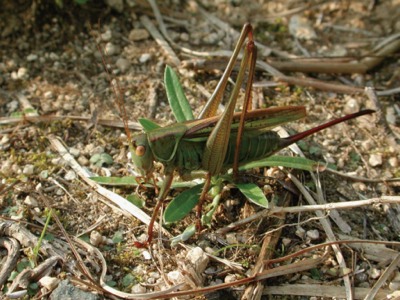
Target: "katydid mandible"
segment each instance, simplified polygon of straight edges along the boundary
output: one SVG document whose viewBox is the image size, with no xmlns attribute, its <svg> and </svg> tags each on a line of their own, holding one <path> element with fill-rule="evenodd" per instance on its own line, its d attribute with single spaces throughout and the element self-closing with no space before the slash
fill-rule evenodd
<svg viewBox="0 0 400 300">
<path fill-rule="evenodd" d="M 301 133 L 285 138 L 280 138 L 278 134 L 270 129 L 288 122 L 306 117 L 306 112 L 304 106 L 292 106 L 251 110 L 251 92 L 256 61 L 256 47 L 253 40 L 252 28 L 250 24 L 245 24 L 233 53 L 215 91 L 206 104 L 198 119 L 174 124 L 164 127 L 155 128 L 146 132 L 132 136 L 132 159 L 137 171 L 144 177 L 148 179 L 153 175 L 153 161 L 160 161 L 164 166 L 165 178 L 158 197 L 158 201 L 153 213 L 149 226 L 147 244 L 152 241 L 154 223 L 160 208 L 169 191 L 175 170 L 181 175 L 188 174 L 195 170 L 202 170 L 206 171 L 205 183 L 197 207 L 197 229 L 201 228 L 200 221 L 202 205 L 210 186 L 211 177 L 220 174 L 224 169 L 233 168 L 233 172 L 237 175 L 238 165 L 272 155 L 276 152 L 306 137 L 333 125 L 367 114 L 372 114 L 374 110 L 365 110 L 339 118 Z M 216 116 L 218 106 L 221 101 L 230 75 L 243 45 L 244 51 L 235 85 L 224 112 L 220 115 Z M 247 73 L 247 78 L 243 110 L 239 113 L 234 113 L 239 92 Z"/>
</svg>

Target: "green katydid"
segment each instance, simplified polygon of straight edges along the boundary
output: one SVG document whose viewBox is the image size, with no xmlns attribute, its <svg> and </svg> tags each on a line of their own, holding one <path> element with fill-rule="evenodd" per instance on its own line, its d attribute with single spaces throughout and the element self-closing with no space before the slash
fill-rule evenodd
<svg viewBox="0 0 400 300">
<path fill-rule="evenodd" d="M 131 137 L 131 146 L 132 159 L 136 169 L 142 176 L 148 179 L 153 175 L 153 161 L 160 161 L 164 166 L 165 178 L 158 197 L 158 202 L 154 210 L 148 230 L 148 244 L 152 239 L 154 222 L 160 208 L 170 189 L 175 170 L 182 175 L 197 170 L 206 170 L 205 183 L 197 207 L 197 229 L 201 228 L 200 220 L 203 202 L 210 187 L 211 178 L 226 169 L 233 168 L 233 172 L 237 175 L 238 165 L 268 156 L 306 137 L 333 125 L 367 114 L 373 113 L 373 110 L 365 110 L 339 118 L 301 133 L 285 138 L 280 138 L 278 134 L 270 129 L 276 126 L 306 117 L 306 112 L 304 106 L 292 106 L 251 110 L 251 92 L 256 61 L 256 47 L 253 40 L 252 28 L 250 24 L 245 24 L 231 58 L 216 89 L 200 114 L 199 119 L 184 121 L 178 119 L 178 123 L 163 127 L 150 124 L 144 132 Z M 230 75 L 243 45 L 245 45 L 240 67 L 237 77 L 236 83 L 224 112 L 220 115 L 216 116 L 217 107 L 221 101 Z M 247 78 L 244 105 L 241 113 L 234 113 L 239 92 L 247 73 Z"/>
</svg>

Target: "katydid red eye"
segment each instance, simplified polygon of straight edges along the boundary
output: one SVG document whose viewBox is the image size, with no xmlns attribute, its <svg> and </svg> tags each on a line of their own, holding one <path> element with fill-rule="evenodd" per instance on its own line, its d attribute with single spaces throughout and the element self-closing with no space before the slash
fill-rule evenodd
<svg viewBox="0 0 400 300">
<path fill-rule="evenodd" d="M 139 157 L 144 155 L 146 151 L 146 148 L 143 146 L 137 146 L 135 152 L 136 155 L 139 156 Z"/>
</svg>

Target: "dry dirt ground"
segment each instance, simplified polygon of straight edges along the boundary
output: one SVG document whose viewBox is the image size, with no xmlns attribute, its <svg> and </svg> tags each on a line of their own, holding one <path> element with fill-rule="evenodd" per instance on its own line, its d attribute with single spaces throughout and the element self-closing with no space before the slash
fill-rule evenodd
<svg viewBox="0 0 400 300">
<path fill-rule="evenodd" d="M 89 293 L 75 297 L 108 299 L 114 297 L 139 298 L 138 293 L 150 294 L 183 283 L 180 289 L 186 291 L 228 283 L 223 289 L 190 296 L 211 299 L 264 299 L 349 298 L 353 292 L 356 298 L 381 299 L 399 290 L 398 245 L 377 245 L 373 241 L 399 242 L 399 184 L 399 111 L 400 63 L 399 59 L 400 1 L 258 1 L 160 1 L 153 7 L 146 1 L 58 1 L 1 1 L 0 24 L 0 227 L 2 268 L 1 299 L 7 293 L 26 293 L 24 298 L 64 299 L 59 289 L 74 286 Z M 156 237 L 149 249 L 137 249 L 133 243 L 146 237 L 147 227 L 128 211 L 121 200 L 112 201 L 80 174 L 87 170 L 100 176 L 132 177 L 126 134 L 120 126 L 121 115 L 117 106 L 116 95 L 123 95 L 128 118 L 134 124 L 140 117 L 151 118 L 162 126 L 174 122 L 166 97 L 162 74 L 167 64 L 177 71 L 193 110 L 197 113 L 215 88 L 237 39 L 237 34 L 245 22 L 252 22 L 258 47 L 258 59 L 273 66 L 283 73 L 274 73 L 261 66 L 257 68 L 253 90 L 254 105 L 259 107 L 304 105 L 309 113 L 306 119 L 285 125 L 289 132 L 299 132 L 333 118 L 367 108 L 378 112 L 323 131 L 301 142 L 300 146 L 307 158 L 336 165 L 338 173 L 322 172 L 313 175 L 288 168 L 256 169 L 245 180 L 251 180 L 261 186 L 272 205 L 298 208 L 313 203 L 306 194 L 319 203 L 351 204 L 336 214 L 325 210 L 281 213 L 257 218 L 226 233 L 218 231 L 230 224 L 256 215 L 263 209 L 248 201 L 230 184 L 225 188 L 210 226 L 180 245 L 170 247 L 169 235 L 176 236 L 196 220 L 194 213 L 167 228 L 168 232 Z M 124 197 L 135 194 L 145 201 L 144 212 L 150 216 L 157 201 L 153 188 L 106 185 L 106 189 Z M 306 250 L 311 246 L 334 240 L 369 239 L 369 244 L 350 244 Z M 119 82 L 119 89 L 114 93 L 97 44 L 106 49 L 105 59 L 111 78 Z M 55 149 L 55 141 L 61 141 L 74 159 L 66 162 L 63 150 Z M 4 248 L 13 242 L 21 247 L 13 262 L 7 261 L 13 250 Z M 107 154 L 103 163 L 93 163 L 95 154 Z M 301 251 L 305 251 L 277 262 L 262 263 Z M 174 189 L 168 200 L 186 189 Z M 299 178 L 302 190 L 288 176 Z M 155 35 L 156 29 L 164 39 L 164 46 Z M 375 88 L 368 95 L 363 91 L 366 86 Z M 157 15 L 163 19 L 163 28 L 156 20 Z M 368 65 L 373 58 L 380 58 L 376 64 Z M 53 213 L 45 230 L 50 208 Z M 228 84 L 228 94 L 234 85 Z M 37 241 L 42 233 L 45 240 Z"/>
</svg>

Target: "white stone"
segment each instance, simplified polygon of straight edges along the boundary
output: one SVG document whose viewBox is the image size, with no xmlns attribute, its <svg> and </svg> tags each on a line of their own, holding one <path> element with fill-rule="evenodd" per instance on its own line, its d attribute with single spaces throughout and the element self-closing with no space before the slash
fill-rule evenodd
<svg viewBox="0 0 400 300">
<path fill-rule="evenodd" d="M 118 52 L 118 47 L 112 43 L 110 42 L 108 42 L 105 46 L 105 51 L 106 55 L 112 56 L 113 55 L 117 54 Z"/>
<path fill-rule="evenodd" d="M 28 164 L 24 166 L 23 170 L 23 174 L 26 175 L 32 175 L 34 172 L 34 165 Z"/>
<path fill-rule="evenodd" d="M 147 292 L 146 287 L 145 287 L 138 283 L 133 286 L 132 285 L 131 292 L 134 294 L 140 294 L 145 293 Z"/>
<path fill-rule="evenodd" d="M 30 62 L 30 61 L 34 61 L 37 60 L 38 56 L 35 54 L 29 54 L 26 59 Z"/>
<path fill-rule="evenodd" d="M 295 233 L 296 235 L 297 236 L 301 238 L 304 238 L 306 232 L 305 229 L 299 226 L 298 226 Z"/>
<path fill-rule="evenodd" d="M 151 54 L 147 53 L 144 53 L 140 56 L 139 61 L 140 63 L 144 63 L 148 62 L 151 58 Z"/>
<path fill-rule="evenodd" d="M 39 284 L 44 287 L 50 291 L 54 290 L 58 285 L 60 281 L 58 278 L 48 276 L 44 276 L 39 280 Z"/>
<path fill-rule="evenodd" d="M 69 170 L 69 172 L 68 170 L 64 177 L 64 179 L 68 181 L 72 181 L 76 179 L 76 174 L 73 170 Z"/>
<path fill-rule="evenodd" d="M 233 244 L 237 244 L 238 242 L 236 236 L 236 234 L 234 233 L 229 233 L 227 234 L 226 235 L 226 239 L 227 243 L 231 245 Z"/>
<path fill-rule="evenodd" d="M 93 246 L 97 246 L 101 244 L 102 243 L 104 239 L 103 238 L 99 232 L 95 230 L 93 230 L 90 234 L 90 242 Z"/>
<path fill-rule="evenodd" d="M 382 155 L 380 154 L 371 154 L 368 163 L 369 161 L 369 163 L 372 167 L 376 167 L 377 166 L 382 165 Z"/>
<path fill-rule="evenodd" d="M 18 69 L 17 74 L 17 78 L 20 79 L 27 79 L 29 77 L 28 70 L 26 68 L 22 67 Z"/>
<path fill-rule="evenodd" d="M 75 157 L 78 157 L 80 154 L 80 150 L 76 148 L 72 147 L 69 149 L 70 154 Z"/>
<path fill-rule="evenodd" d="M 299 15 L 294 15 L 290 18 L 289 25 L 289 31 L 291 35 L 299 39 L 309 40 L 311 39 L 315 39 L 317 36 L 315 32 L 308 19 Z"/>
<path fill-rule="evenodd" d="M 112 31 L 110 30 L 106 30 L 105 32 L 101 34 L 101 39 L 106 42 L 110 41 L 112 37 Z"/>
<path fill-rule="evenodd" d="M 195 247 L 188 252 L 186 256 L 186 259 L 192 263 L 197 273 L 203 273 L 207 266 L 209 261 L 209 258 L 203 250 L 199 247 Z"/>
<path fill-rule="evenodd" d="M 381 272 L 379 269 L 375 268 L 371 268 L 368 273 L 369 273 L 369 276 L 373 279 L 377 279 L 379 276 L 380 278 Z"/>
<path fill-rule="evenodd" d="M 176 271 L 172 271 L 167 274 L 167 278 L 175 285 L 186 282 L 184 277 L 180 271 L 174 270 Z"/>
<path fill-rule="evenodd" d="M 144 40 L 149 38 L 149 34 L 147 30 L 143 29 L 133 29 L 129 34 L 129 39 L 132 41 L 139 41 Z"/>
<path fill-rule="evenodd" d="M 319 231 L 315 229 L 316 230 L 309 230 L 306 232 L 306 236 L 312 240 L 314 240 L 319 239 L 320 235 L 319 236 Z"/>
<path fill-rule="evenodd" d="M 229 274 L 224 278 L 224 282 L 226 283 L 230 283 L 233 282 L 237 280 L 237 278 L 236 274 Z"/>
<path fill-rule="evenodd" d="M 129 69 L 131 65 L 130 61 L 124 58 L 118 58 L 116 62 L 116 65 L 119 70 L 123 73 L 124 73 Z"/>
<path fill-rule="evenodd" d="M 38 205 L 38 201 L 37 203 L 36 199 L 31 196 L 28 195 L 25 199 L 24 201 L 24 205 L 25 204 L 32 207 L 37 207 Z"/>
</svg>

